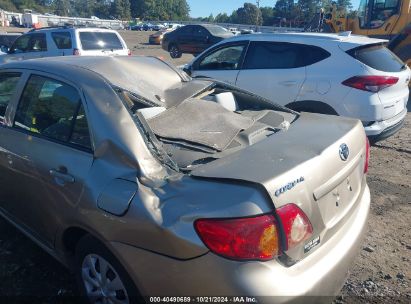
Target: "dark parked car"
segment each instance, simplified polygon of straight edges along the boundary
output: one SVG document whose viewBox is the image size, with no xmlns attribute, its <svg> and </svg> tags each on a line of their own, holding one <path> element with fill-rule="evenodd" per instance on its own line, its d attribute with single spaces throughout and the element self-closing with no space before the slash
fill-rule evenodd
<svg viewBox="0 0 411 304">
<path fill-rule="evenodd" d="M 163 36 L 162 48 L 170 53 L 171 58 L 180 58 L 183 53 L 187 53 L 197 55 L 212 45 L 222 40 L 234 36 L 231 32 L 220 26 L 206 24 L 202 25 L 187 25 Z"/>
</svg>

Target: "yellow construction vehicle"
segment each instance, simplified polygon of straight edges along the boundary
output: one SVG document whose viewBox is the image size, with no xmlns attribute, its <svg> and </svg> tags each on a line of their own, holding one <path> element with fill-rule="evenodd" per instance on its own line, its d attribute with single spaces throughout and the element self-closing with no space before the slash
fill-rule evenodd
<svg viewBox="0 0 411 304">
<path fill-rule="evenodd" d="M 366 35 L 371 37 L 389 39 L 388 47 L 407 64 L 411 67 L 411 0 L 361 0 L 356 16 L 347 16 L 345 10 L 338 9 L 334 3 L 329 13 L 324 14 L 324 22 L 321 22 L 323 27 L 323 31 L 339 32 L 344 31 L 350 31 L 354 34 L 362 35 Z"/>
</svg>

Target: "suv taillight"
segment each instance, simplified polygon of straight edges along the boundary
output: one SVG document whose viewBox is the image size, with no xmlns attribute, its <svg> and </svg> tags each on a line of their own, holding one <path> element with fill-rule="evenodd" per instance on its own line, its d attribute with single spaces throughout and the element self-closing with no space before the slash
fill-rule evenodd
<svg viewBox="0 0 411 304">
<path fill-rule="evenodd" d="M 204 244 L 213 252 L 224 257 L 236 260 L 259 260 L 264 261 L 272 259 L 280 254 L 280 235 L 279 224 L 273 215 L 261 215 L 256 217 L 221 219 L 200 219 L 195 221 L 194 225 L 197 232 Z M 293 204 L 289 204 L 277 209 L 277 213 L 281 220 L 286 240 L 287 246 L 284 250 L 290 249 L 308 238 L 312 235 L 312 226 L 303 211 Z"/>
<path fill-rule="evenodd" d="M 80 55 L 81 55 L 80 50 L 76 48 L 74 48 L 73 51 L 73 55 L 77 56 Z"/>
<path fill-rule="evenodd" d="M 370 152 L 370 144 L 368 139 L 366 136 L 366 146 L 365 159 L 364 170 L 364 174 L 368 173 L 369 164 Z"/>
<path fill-rule="evenodd" d="M 398 82 L 399 78 L 390 76 L 354 76 L 342 82 L 343 85 L 358 89 L 375 93 L 383 89 L 394 85 Z"/>
<path fill-rule="evenodd" d="M 131 56 L 132 54 L 131 50 L 129 48 L 128 50 L 128 56 Z"/>
</svg>

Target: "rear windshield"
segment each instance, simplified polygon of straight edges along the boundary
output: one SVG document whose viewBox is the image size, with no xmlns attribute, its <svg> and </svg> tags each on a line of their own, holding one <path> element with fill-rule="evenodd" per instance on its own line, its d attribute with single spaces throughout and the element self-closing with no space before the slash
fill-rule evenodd
<svg viewBox="0 0 411 304">
<path fill-rule="evenodd" d="M 123 46 L 119 38 L 116 33 L 108 32 L 79 32 L 82 49 L 85 50 L 114 50 L 123 49 Z"/>
<path fill-rule="evenodd" d="M 376 45 L 370 45 L 364 46 L 347 51 L 348 54 L 363 63 L 372 68 L 380 71 L 389 72 L 399 72 L 405 68 L 404 62 L 388 49 L 383 45 L 380 44 Z"/>
</svg>

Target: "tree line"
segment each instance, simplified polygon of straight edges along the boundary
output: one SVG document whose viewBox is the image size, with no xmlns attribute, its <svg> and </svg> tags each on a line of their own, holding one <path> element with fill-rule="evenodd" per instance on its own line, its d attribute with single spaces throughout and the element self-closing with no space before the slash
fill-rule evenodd
<svg viewBox="0 0 411 304">
<path fill-rule="evenodd" d="M 276 26 L 301 26 L 312 20 L 320 8 L 324 8 L 326 11 L 335 3 L 339 9 L 351 12 L 353 8 L 351 0 L 338 0 L 334 1 L 328 0 L 279 0 L 275 2 L 273 7 L 268 6 L 259 8 L 255 3 L 246 3 L 241 7 L 233 11 L 231 15 L 224 13 L 220 13 L 215 16 L 211 15 L 207 17 L 200 18 L 196 18 L 197 21 L 222 23 L 245 24 L 271 26 L 275 25 Z"/>
<path fill-rule="evenodd" d="M 142 20 L 160 20 L 164 21 L 171 20 L 190 20 L 189 14 L 190 10 L 189 6 L 186 0 L 0 0 L 0 8 L 10 11 L 21 11 L 24 9 L 32 9 L 41 13 L 52 13 L 61 16 L 68 16 L 87 17 L 94 16 L 104 19 L 110 19 L 129 20 L 133 18 L 139 18 Z M 190 19 L 196 21 L 240 24 L 261 25 L 300 26 L 310 21 L 315 15 L 319 8 L 329 8 L 332 4 L 332 0 L 278 0 L 273 2 L 273 7 L 268 6 L 259 8 L 255 3 L 246 3 L 241 7 L 233 11 L 231 15 L 224 13 L 220 13 L 215 16 L 211 15 L 207 17 Z M 351 0 L 336 0 L 336 4 L 340 9 L 344 9 L 348 12 L 352 10 Z"/>
<path fill-rule="evenodd" d="M 0 0 L 0 8 L 9 11 L 22 11 L 27 8 L 40 13 L 49 13 L 61 16 L 86 17 L 95 16 L 102 19 L 110 19 L 129 20 L 132 18 L 139 18 L 143 20 L 189 20 L 189 6 L 186 0 Z"/>
</svg>

